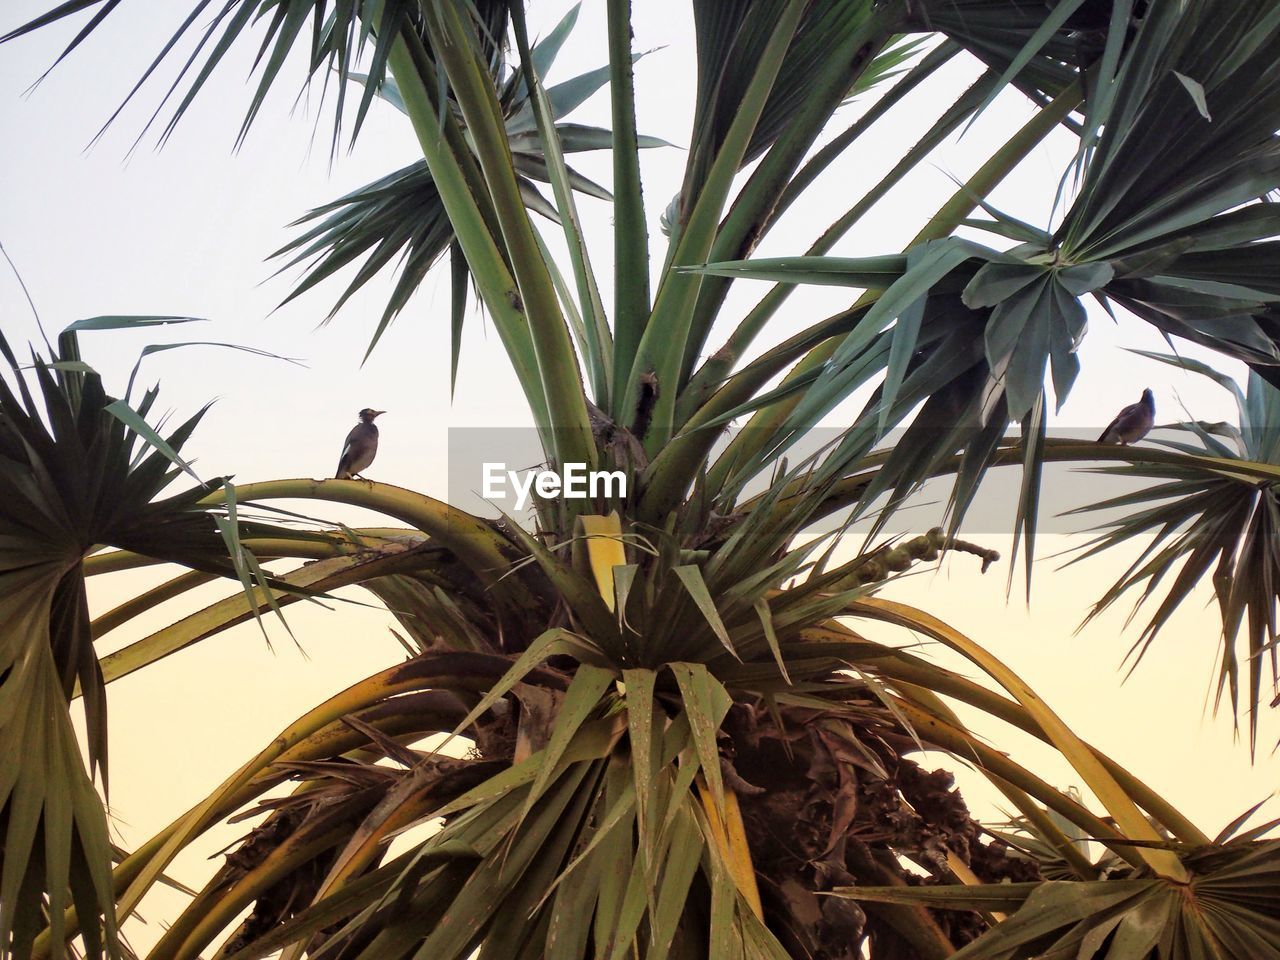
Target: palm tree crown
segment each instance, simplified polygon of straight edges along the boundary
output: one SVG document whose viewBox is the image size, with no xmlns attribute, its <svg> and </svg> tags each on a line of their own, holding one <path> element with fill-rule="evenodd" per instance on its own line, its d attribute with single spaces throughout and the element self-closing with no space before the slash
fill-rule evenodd
<svg viewBox="0 0 1280 960">
<path fill-rule="evenodd" d="M 312 954 L 360 958 L 825 958 L 1103 956 L 1115 958 L 1280 955 L 1280 842 L 1242 820 L 1211 838 L 1132 774 L 1078 737 L 1004 662 L 930 613 L 876 595 L 881 582 L 947 551 L 994 557 L 958 534 L 988 469 L 1021 465 L 1015 544 L 1031 571 L 1043 463 L 1097 461 L 1154 484 L 1115 506 L 1140 508 L 1105 533 L 1099 547 L 1152 531 L 1161 539 L 1100 603 L 1181 566 L 1143 644 L 1211 567 L 1223 612 L 1223 680 L 1244 710 L 1264 704 L 1264 658 L 1274 687 L 1277 595 L 1275 391 L 1280 385 L 1280 223 L 1267 197 L 1280 186 L 1280 0 L 1220 0 L 693 0 L 698 80 L 683 183 L 649 235 L 639 151 L 661 143 L 637 132 L 629 0 L 607 0 L 607 67 L 550 85 L 546 80 L 575 14 L 534 44 L 522 3 L 499 0 L 230 0 L 196 3 L 177 33 L 199 39 L 171 94 L 166 136 L 233 44 L 261 43 L 244 135 L 291 51 L 303 49 L 312 78 L 336 73 L 335 131 L 358 131 L 377 97 L 406 115 L 423 159 L 305 214 L 281 256 L 307 267 L 297 292 L 358 264 L 336 307 L 385 266 L 398 272 L 370 350 L 438 260 L 450 257 L 454 357 L 472 289 L 493 324 L 535 421 L 547 467 L 620 470 L 627 488 L 582 499 L 538 498 L 532 523 L 490 522 L 408 489 L 355 479 L 205 483 L 156 499 L 188 466 L 180 455 L 194 421 L 164 439 L 146 421 L 154 397 L 113 399 L 79 353 L 75 324 L 26 371 L 1 340 L 13 376 L 0 390 L 0 755 L 21 757 L 0 774 L 0 956 L 63 956 L 75 937 L 90 955 L 125 955 L 118 927 L 185 845 L 227 816 L 264 817 L 158 939 L 155 960 Z M 156 837 L 113 862 L 101 803 L 75 743 L 70 708 L 80 698 L 90 722 L 90 768 L 105 771 L 105 686 L 239 622 L 354 582 L 368 588 L 400 621 L 409 657 L 311 709 Z M 1049 400 L 1072 392 L 1088 302 L 1249 365 L 1237 431 L 1190 423 L 1160 445 L 1110 446 L 1049 438 Z M 795 257 L 753 258 L 758 245 L 817 176 L 946 62 L 975 57 L 984 70 L 897 165 Z M 874 204 L 1008 86 L 1035 103 L 1035 114 L 930 216 L 906 249 L 851 259 L 828 255 Z M 987 194 L 1057 129 L 1078 138 L 1052 231 L 991 206 Z M 815 523 L 879 511 L 875 530 L 930 477 L 954 477 L 946 526 L 846 555 Z M 968 729 L 950 703 L 973 706 L 1053 746 L 1104 810 L 1058 790 Z M 219 575 L 239 581 L 235 595 L 99 660 L 93 639 L 164 600 Z M 973 819 L 946 772 L 927 772 L 911 756 L 928 747 L 978 765 L 1019 815 L 997 836 Z M 403 526 L 353 529 L 268 522 L 245 511 L 285 497 L 370 507 Z M 86 576 L 160 561 L 188 571 L 94 620 L 84 599 Z M 800 283 L 851 287 L 848 307 L 763 350 L 752 348 Z M 614 276 L 607 305 L 577 207 L 581 195 L 612 201 Z M 964 656 L 983 683 L 858 632 L 868 621 L 916 632 Z M 87 13 L 68 54 L 116 10 L 118 0 L 67 0 L 0 41 Z M 831 445 L 802 456 L 812 429 L 854 396 L 862 403 Z M 568 111 L 608 84 L 611 128 L 573 124 Z M 610 150 L 610 191 L 570 168 L 569 153 Z M 842 132 L 832 117 L 854 93 L 876 97 Z M 560 229 L 568 256 L 552 257 L 533 213 Z M 741 319 L 725 307 L 733 288 L 761 293 Z M 393 837 L 432 822 L 405 854 L 387 854 Z M 312 561 L 280 575 L 260 564 L 281 557 Z M 107 318 L 102 325 L 137 326 L 158 318 Z M 1238 633 L 1248 654 L 1242 699 Z M 1090 860 L 1083 836 L 1108 850 Z"/>
</svg>

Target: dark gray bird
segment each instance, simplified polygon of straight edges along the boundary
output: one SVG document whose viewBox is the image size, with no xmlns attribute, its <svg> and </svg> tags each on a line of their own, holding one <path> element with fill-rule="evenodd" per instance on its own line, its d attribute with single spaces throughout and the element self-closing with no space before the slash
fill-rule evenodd
<svg viewBox="0 0 1280 960">
<path fill-rule="evenodd" d="M 1137 403 L 1124 407 L 1099 438 L 1100 443 L 1127 445 L 1140 441 L 1153 427 L 1155 410 L 1153 395 L 1151 389 L 1144 389 L 1141 398 Z"/>
<path fill-rule="evenodd" d="M 365 408 L 358 412 L 359 422 L 347 435 L 335 476 L 339 479 L 364 478 L 359 475 L 371 465 L 377 452 L 379 432 L 373 421 L 385 411 Z"/>
</svg>

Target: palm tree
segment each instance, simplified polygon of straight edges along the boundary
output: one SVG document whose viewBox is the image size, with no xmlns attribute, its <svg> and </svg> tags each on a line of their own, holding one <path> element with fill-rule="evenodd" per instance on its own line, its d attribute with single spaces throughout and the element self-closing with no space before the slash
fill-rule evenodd
<svg viewBox="0 0 1280 960">
<path fill-rule="evenodd" d="M 123 953 L 118 927 L 191 839 L 233 814 L 266 814 L 150 951 L 156 960 L 314 954 L 367 958 L 857 957 L 1233 957 L 1280 956 L 1280 842 L 1240 820 L 1211 838 L 1128 771 L 1084 742 L 997 657 L 927 612 L 875 596 L 879 583 L 944 551 L 982 552 L 956 535 L 988 468 L 1022 465 L 1018 531 L 1030 570 L 1042 463 L 1109 461 L 1154 482 L 1141 495 L 1175 504 L 1134 514 L 1109 539 L 1189 521 L 1192 530 L 1109 593 L 1181 568 L 1153 630 L 1213 565 L 1224 614 L 1224 670 L 1235 695 L 1241 619 L 1250 675 L 1242 708 L 1259 709 L 1265 656 L 1275 683 L 1276 467 L 1271 388 L 1280 383 L 1278 220 L 1267 194 L 1280 187 L 1280 2 L 1100 0 L 696 0 L 697 107 L 682 189 L 666 208 L 664 264 L 652 289 L 636 126 L 628 0 L 608 0 L 608 69 L 573 88 L 609 81 L 613 130 L 574 127 L 562 119 L 574 97 L 544 82 L 560 32 L 531 45 L 522 5 L 501 0 L 229 0 L 195 5 L 180 34 L 212 12 L 171 124 L 234 42 L 264 33 L 247 128 L 291 49 L 306 48 L 313 75 L 338 72 L 338 118 L 352 82 L 361 85 L 355 128 L 377 95 L 406 113 L 424 159 L 320 210 L 291 251 L 314 265 L 304 285 L 361 261 L 353 288 L 405 252 L 380 333 L 437 258 L 452 254 L 455 345 L 471 282 L 498 332 L 536 422 L 547 463 L 623 471 L 626 495 L 538 500 L 535 527 L 489 522 L 410 490 L 359 481 L 200 482 L 156 500 L 189 471 L 180 454 L 195 421 L 163 438 L 146 420 L 155 397 L 112 399 L 77 349 L 77 329 L 175 318 L 99 318 L 69 329 L 26 369 L 3 342 L 12 375 L 0 390 L 0 757 L 0 906 L 0 954 L 62 956 L 77 934 L 91 956 Z M 353 582 L 376 594 L 401 623 L 411 656 L 310 710 L 155 838 L 113 859 L 92 771 L 105 772 L 105 685 L 241 621 Z M 1075 380 L 1086 298 L 1249 364 L 1254 374 L 1236 449 L 1207 427 L 1189 427 L 1201 445 L 1110 447 L 1048 439 L 1046 372 L 1060 401 Z M 799 257 L 753 261 L 753 248 L 818 174 L 942 64 L 973 56 L 987 67 L 918 144 Z M 825 256 L 872 205 L 1010 84 L 1039 109 L 924 225 L 905 251 L 851 260 Z M 948 528 L 834 560 L 836 536 L 806 537 L 818 520 L 896 507 L 933 476 L 955 477 Z M 1050 234 L 989 206 L 986 194 L 1059 127 L 1080 139 L 1059 226 Z M 1052 745 L 1106 808 L 1101 816 L 970 732 L 947 701 L 971 705 Z M 606 311 L 574 192 L 604 192 L 568 169 L 565 153 L 596 147 L 613 154 L 615 297 Z M 232 596 L 99 660 L 92 641 L 161 601 L 220 576 L 240 581 Z M 1020 816 L 997 837 L 975 823 L 949 780 L 910 759 L 925 746 L 977 764 Z M 848 308 L 745 360 L 799 283 L 842 284 L 862 291 Z M 303 529 L 245 513 L 282 497 L 368 506 L 407 528 Z M 188 571 L 91 621 L 84 598 L 85 577 L 163 561 Z M 990 686 L 858 633 L 869 620 L 925 635 L 964 655 Z M 795 463 L 787 456 L 834 407 L 865 386 L 871 397 L 834 444 Z M 5 40 L 81 12 L 93 13 L 73 48 L 117 8 L 117 0 L 67 0 Z M 542 243 L 529 211 L 555 215 L 569 251 L 566 276 Z M 770 281 L 757 305 L 736 322 L 723 308 L 731 285 Z M 851 93 L 878 87 L 873 106 L 831 137 L 832 115 Z M 88 717 L 90 770 L 84 769 L 70 723 L 77 697 Z M 388 841 L 427 821 L 439 826 L 394 858 Z M 469 752 L 422 747 L 435 734 L 465 738 Z M 279 576 L 260 565 L 279 557 L 313 561 Z M 992 247 L 955 236 L 966 225 L 988 231 Z M 1085 856 L 1084 837 L 1107 848 L 1099 861 Z"/>
</svg>

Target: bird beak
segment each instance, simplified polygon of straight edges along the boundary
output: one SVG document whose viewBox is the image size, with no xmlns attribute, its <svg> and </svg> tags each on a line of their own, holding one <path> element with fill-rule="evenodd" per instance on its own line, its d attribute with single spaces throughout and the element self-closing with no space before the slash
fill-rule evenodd
<svg viewBox="0 0 1280 960">
<path fill-rule="evenodd" d="M 373 415 L 375 418 L 385 413 L 386 411 L 378 410 L 380 411 L 374 411 Z"/>
</svg>

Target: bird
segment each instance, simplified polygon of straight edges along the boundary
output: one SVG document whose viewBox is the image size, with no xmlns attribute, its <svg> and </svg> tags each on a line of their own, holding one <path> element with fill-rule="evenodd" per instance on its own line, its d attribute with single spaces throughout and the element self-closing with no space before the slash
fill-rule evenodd
<svg viewBox="0 0 1280 960">
<path fill-rule="evenodd" d="M 364 408 L 358 412 L 359 421 L 346 437 L 335 476 L 338 479 L 364 478 L 360 475 L 373 461 L 378 448 L 379 431 L 373 420 L 387 411 Z"/>
<path fill-rule="evenodd" d="M 1100 443 L 1128 445 L 1141 440 L 1153 427 L 1155 410 L 1153 392 L 1149 388 L 1144 390 L 1139 401 L 1123 408 L 1098 439 Z"/>
</svg>

